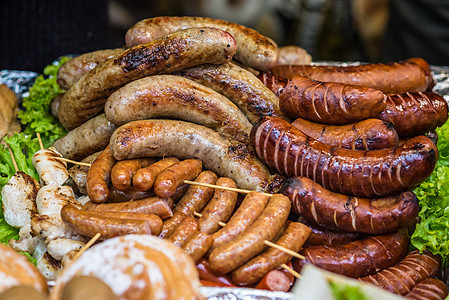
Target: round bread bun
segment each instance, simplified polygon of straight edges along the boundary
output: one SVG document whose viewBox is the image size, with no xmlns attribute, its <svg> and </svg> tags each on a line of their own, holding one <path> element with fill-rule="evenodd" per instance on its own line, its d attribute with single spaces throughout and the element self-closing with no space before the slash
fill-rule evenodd
<svg viewBox="0 0 449 300">
<path fill-rule="evenodd" d="M 109 239 L 94 246 L 82 254 L 80 258 L 63 271 L 57 279 L 55 285 L 50 294 L 50 299 L 57 300 L 61 299 L 62 291 L 65 284 L 73 278 L 79 276 L 92 276 L 100 279 L 107 284 L 120 299 L 199 299 L 203 297 L 199 294 L 199 275 L 193 260 L 178 247 L 169 242 L 150 235 L 127 235 Z"/>
<path fill-rule="evenodd" d="M 25 256 L 4 245 L 0 244 L 0 293 L 13 286 L 20 285 L 25 285 L 30 286 L 39 292 L 47 294 L 48 292 L 48 287 L 45 279 L 35 266 L 31 264 Z"/>
</svg>

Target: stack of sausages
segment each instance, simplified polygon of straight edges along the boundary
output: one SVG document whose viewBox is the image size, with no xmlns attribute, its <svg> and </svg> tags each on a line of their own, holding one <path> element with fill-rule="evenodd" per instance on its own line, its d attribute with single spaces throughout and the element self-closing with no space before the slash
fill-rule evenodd
<svg viewBox="0 0 449 300">
<path fill-rule="evenodd" d="M 438 95 L 429 92 L 433 82 L 429 67 L 425 61 L 416 58 L 386 65 L 363 65 L 354 67 L 278 66 L 278 48 L 271 40 L 248 28 L 220 20 L 191 17 L 159 17 L 140 21 L 126 33 L 126 48 L 90 53 L 73 59 L 60 68 L 57 81 L 68 89 L 55 112 L 61 122 L 70 132 L 53 145 L 65 158 L 94 161 L 88 172 L 79 168 L 71 175 L 81 191 L 92 200 L 80 210 L 67 206 L 62 212 L 64 221 L 83 235 L 91 236 L 100 231 L 103 238 L 135 232 L 156 234 L 180 246 L 197 262 L 206 260 L 210 278 L 224 277 L 235 285 L 255 286 L 259 281 L 266 282 L 269 274 L 291 257 L 264 246 L 264 241 L 273 241 L 298 252 L 311 232 L 311 237 L 301 252 L 307 259 L 292 261 L 296 269 L 309 262 L 348 276 L 365 277 L 395 265 L 407 254 L 409 238 L 402 228 L 413 226 L 418 210 L 417 197 L 410 191 L 430 175 L 439 156 L 433 141 L 422 135 L 447 121 L 447 103 Z M 201 182 L 280 194 L 268 198 L 258 194 L 248 194 L 240 204 L 236 192 L 184 185 L 184 179 Z M 297 222 L 286 223 L 291 208 L 309 224 L 308 228 Z M 349 254 L 361 264 L 342 264 Z M 87 158 L 99 150 L 101 154 Z M 240 66 L 231 61 L 237 59 Z"/>
</svg>

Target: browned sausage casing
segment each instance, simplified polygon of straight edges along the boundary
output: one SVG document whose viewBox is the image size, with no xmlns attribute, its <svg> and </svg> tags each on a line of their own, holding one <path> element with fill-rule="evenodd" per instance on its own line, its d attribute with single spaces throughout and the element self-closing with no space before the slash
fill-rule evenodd
<svg viewBox="0 0 449 300">
<path fill-rule="evenodd" d="M 261 252 L 265 247 L 264 241 L 267 240 L 271 241 L 283 226 L 290 212 L 291 206 L 289 199 L 283 195 L 277 194 L 272 196 L 264 210 L 257 220 L 245 231 L 230 242 L 216 248 L 210 253 L 209 260 L 210 266 L 213 271 L 218 274 L 225 274 L 237 268 Z"/>
<path fill-rule="evenodd" d="M 203 17 L 166 17 L 164 16 L 142 20 L 131 27 L 126 34 L 126 45 L 130 47 L 147 42 L 185 28 L 200 27 L 210 27 L 219 28 L 231 34 L 235 37 L 238 46 L 235 58 L 245 64 L 253 68 L 266 71 L 272 69 L 277 63 L 279 53 L 276 44 L 270 39 L 262 35 L 256 31 L 247 27 L 237 24 L 222 20 Z"/>
<path fill-rule="evenodd" d="M 145 191 L 139 191 L 131 187 L 128 189 L 124 191 L 116 189 L 113 185 L 110 185 L 109 190 L 109 194 L 107 200 L 108 203 L 116 203 L 125 202 L 133 200 L 138 200 L 146 198 L 155 196 L 154 192 L 153 190 Z"/>
<path fill-rule="evenodd" d="M 169 204 L 163 199 L 156 197 L 151 197 L 144 199 L 126 202 L 118 203 L 113 203 L 95 204 L 90 202 L 86 202 L 83 207 L 83 210 L 92 211 L 96 211 L 127 212 L 147 214 L 153 214 L 158 216 L 163 219 L 166 219 L 173 216 L 172 210 L 170 208 Z"/>
<path fill-rule="evenodd" d="M 87 195 L 86 185 L 87 175 L 88 171 L 90 167 L 89 166 L 81 165 L 73 165 L 68 171 L 71 178 L 76 185 L 77 191 L 85 195 Z M 99 151 L 84 158 L 81 162 L 89 164 L 92 164 L 102 151 Z"/>
<path fill-rule="evenodd" d="M 159 237 L 164 238 L 166 238 L 170 236 L 179 224 L 183 221 L 186 216 L 183 212 L 177 212 L 173 214 L 173 217 L 166 219 L 163 224 L 161 233 L 160 233 Z"/>
<path fill-rule="evenodd" d="M 433 85 L 433 80 L 429 66 L 427 62 L 420 58 L 410 58 L 408 60 L 386 64 L 370 64 L 344 67 L 338 66 L 313 66 L 309 65 L 285 66 L 278 66 L 273 69 L 274 75 L 290 79 L 297 76 L 306 76 L 315 80 L 326 82 L 337 82 L 375 88 L 390 94 L 397 94 L 407 92 L 416 92 L 425 91 Z"/>
<path fill-rule="evenodd" d="M 155 180 L 158 175 L 164 170 L 168 167 L 180 161 L 178 158 L 172 157 L 167 157 L 144 168 L 140 169 L 134 174 L 133 179 L 133 185 L 137 190 L 142 191 L 146 191 L 152 188 Z"/>
<path fill-rule="evenodd" d="M 301 118 L 297 118 L 292 124 L 294 126 L 306 135 L 332 147 L 337 148 L 343 148 L 357 150 L 372 150 L 396 147 L 399 145 L 399 137 L 392 123 L 387 123 L 378 119 L 368 119 L 356 123 L 345 125 L 327 125 L 316 123 Z"/>
<path fill-rule="evenodd" d="M 125 124 L 115 131 L 111 139 L 111 145 L 114 156 L 120 160 L 141 157 L 154 157 L 175 156 L 181 159 L 194 158 L 201 160 L 205 168 L 215 172 L 220 176 L 228 177 L 234 180 L 240 188 L 259 191 L 278 191 L 283 180 L 275 175 L 271 175 L 265 166 L 256 158 L 254 153 L 246 144 L 226 138 L 210 128 L 186 122 L 174 120 L 153 120 L 136 121 Z"/>
<path fill-rule="evenodd" d="M 189 185 L 187 191 L 174 208 L 174 212 L 182 212 L 188 215 L 192 215 L 196 212 L 200 212 L 209 201 L 212 197 L 214 193 L 214 188 L 196 185 Z M 217 180 L 217 176 L 214 172 L 210 171 L 202 171 L 197 178 L 193 181 L 200 183 L 210 184 L 214 185 Z"/>
<path fill-rule="evenodd" d="M 182 247 L 185 253 L 191 257 L 195 263 L 198 263 L 201 259 L 204 256 L 211 246 L 213 241 L 212 236 L 202 232 L 196 232 L 189 237 Z"/>
<path fill-rule="evenodd" d="M 227 243 L 231 241 L 248 228 L 252 224 L 253 224 L 265 208 L 269 200 L 269 196 L 256 192 L 251 192 L 247 194 L 242 202 L 235 212 L 223 228 L 213 234 L 213 242 L 212 249 L 216 248 Z"/>
<path fill-rule="evenodd" d="M 162 220 L 158 217 L 154 215 L 148 215 L 152 217 L 147 220 L 125 219 L 121 218 L 114 218 L 102 216 L 101 212 L 96 212 L 80 210 L 71 205 L 65 205 L 61 211 L 61 217 L 64 222 L 75 231 L 80 234 L 85 236 L 92 237 L 97 233 L 101 233 L 101 239 L 108 239 L 117 236 L 129 234 L 152 234 L 157 235 L 160 233 L 162 226 Z"/>
<path fill-rule="evenodd" d="M 279 270 L 272 270 L 266 274 L 262 279 L 255 287 L 257 289 L 262 289 L 272 291 L 276 291 L 287 292 L 291 289 L 290 288 L 293 283 L 291 279 L 283 272 Z"/>
<path fill-rule="evenodd" d="M 220 64 L 230 60 L 235 53 L 236 49 L 235 39 L 227 32 L 214 28 L 192 28 L 178 31 L 150 42 L 131 48 L 99 65 L 84 76 L 71 87 L 65 94 L 60 104 L 59 117 L 61 124 L 68 129 L 74 128 L 102 111 L 107 97 L 117 89 L 129 82 L 151 75 L 176 71 L 185 68 L 205 63 Z"/>
<path fill-rule="evenodd" d="M 436 276 L 440 267 L 440 261 L 439 257 L 434 255 L 427 251 L 421 254 L 416 250 L 411 252 L 401 261 L 397 264 L 375 274 L 361 278 L 359 280 L 371 283 L 396 294 L 404 295 L 408 294 L 415 285 L 426 278 Z"/>
<path fill-rule="evenodd" d="M 449 293 L 449 290 L 446 284 L 442 281 L 438 279 L 434 278 L 427 278 L 416 285 L 404 298 L 418 300 L 445 300 Z"/>
<path fill-rule="evenodd" d="M 314 246 L 303 249 L 299 253 L 307 257 L 303 260 L 293 258 L 292 263 L 295 270 L 299 273 L 303 266 L 310 263 L 322 269 L 353 278 L 358 278 L 372 274 L 396 264 L 407 254 L 409 245 L 409 239 L 407 235 L 403 233 L 394 233 L 386 235 L 372 236 L 343 245 L 333 247 L 323 246 Z"/>
<path fill-rule="evenodd" d="M 386 100 L 387 105 L 384 111 L 381 112 L 378 118 L 384 121 L 393 123 L 396 130 L 400 136 L 413 136 L 426 133 L 426 132 L 435 130 L 437 126 L 442 126 L 448 119 L 448 105 L 446 100 L 441 96 L 435 93 L 427 92 L 420 92 L 418 93 L 407 93 L 395 95 L 389 95 Z"/>
<path fill-rule="evenodd" d="M 197 220 L 194 217 L 190 216 L 186 216 L 181 222 L 174 230 L 172 234 L 169 236 L 165 238 L 168 238 L 174 244 L 179 247 L 182 247 L 190 236 L 191 236 L 196 232 L 197 232 L 199 228 Z"/>
<path fill-rule="evenodd" d="M 172 197 L 178 187 L 184 183 L 183 180 L 192 180 L 197 177 L 200 173 L 202 169 L 202 162 L 197 159 L 187 159 L 174 164 L 163 170 L 156 178 L 154 185 L 154 191 L 159 197 L 163 198 L 167 198 Z"/>
<path fill-rule="evenodd" d="M 410 139 L 402 147 L 368 151 L 361 151 L 346 149 L 336 149 L 315 140 L 310 139 L 289 123 L 276 117 L 264 117 L 253 129 L 251 133 L 251 142 L 259 158 L 278 172 L 289 177 L 298 176 L 304 176 L 312 179 L 329 190 L 343 194 L 363 197 L 384 196 L 411 189 L 425 180 L 432 172 L 438 158 L 438 151 L 434 143 L 425 136 L 420 136 Z"/>
<path fill-rule="evenodd" d="M 114 166 L 111 171 L 111 182 L 115 188 L 123 191 L 129 189 L 131 185 L 133 176 L 136 171 L 147 166 L 156 160 L 153 158 L 138 158 L 140 159 L 125 160 L 117 162 Z"/>
<path fill-rule="evenodd" d="M 331 229 L 343 230 L 349 232 L 373 234 L 383 234 L 393 232 L 414 222 L 418 214 L 419 210 L 418 200 L 415 194 L 411 191 L 406 191 L 394 196 L 373 199 L 348 196 L 332 192 L 324 188 L 312 180 L 305 177 L 290 177 L 280 192 L 289 197 L 292 202 L 292 209 L 308 221 Z"/>
<path fill-rule="evenodd" d="M 316 122 L 330 124 L 346 124 L 356 122 L 365 119 L 375 117 L 385 109 L 386 105 L 385 101 L 386 97 L 381 91 L 370 88 L 331 82 L 319 82 L 303 76 L 299 76 L 289 80 L 283 91 L 279 97 L 279 104 L 282 112 L 293 118 L 301 117 Z"/>
<path fill-rule="evenodd" d="M 291 256 L 283 251 L 273 248 L 269 248 L 269 249 L 249 261 L 242 266 L 238 268 L 231 273 L 231 281 L 238 285 L 248 285 L 256 283 L 262 279 L 265 274 L 272 270 L 277 268 L 286 263 L 291 259 Z M 291 222 L 288 226 L 283 234 L 276 242 L 277 245 L 293 251 L 298 252 L 310 234 L 310 228 L 303 224 L 296 222 Z"/>
<path fill-rule="evenodd" d="M 318 246 L 336 246 L 348 243 L 364 237 L 360 234 L 354 233 L 338 232 L 330 230 L 324 228 L 316 227 L 310 224 L 306 224 L 311 228 L 311 233 L 309 237 L 303 247 Z"/>
<path fill-rule="evenodd" d="M 86 183 L 86 189 L 89 197 L 92 202 L 97 203 L 101 203 L 105 202 L 108 198 L 109 192 L 109 187 L 110 177 L 111 171 L 116 161 L 111 152 L 108 145 L 105 150 L 101 153 L 91 165 L 87 174 Z"/>
</svg>

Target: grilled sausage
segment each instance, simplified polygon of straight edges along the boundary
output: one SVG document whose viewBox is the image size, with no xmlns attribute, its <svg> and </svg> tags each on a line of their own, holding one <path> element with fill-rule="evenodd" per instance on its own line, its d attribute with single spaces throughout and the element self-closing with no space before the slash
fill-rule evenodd
<svg viewBox="0 0 449 300">
<path fill-rule="evenodd" d="M 225 274 L 237 268 L 256 255 L 263 251 L 264 247 L 264 240 L 271 240 L 276 236 L 277 232 L 281 229 L 289 214 L 291 206 L 289 199 L 283 195 L 277 194 L 271 197 L 265 209 L 256 221 L 245 231 L 230 242 L 214 249 L 210 254 L 209 259 L 210 266 L 213 271 L 218 274 Z"/>
<path fill-rule="evenodd" d="M 101 153 L 91 165 L 87 174 L 86 183 L 86 187 L 88 195 L 92 202 L 97 203 L 101 203 L 105 202 L 108 198 L 109 194 L 109 190 L 110 174 L 113 167 L 116 161 L 112 154 L 108 145 L 105 150 Z"/>
<path fill-rule="evenodd" d="M 186 253 L 192 258 L 195 263 L 198 263 L 203 256 L 204 256 L 211 246 L 213 241 L 212 236 L 202 232 L 196 232 L 188 238 L 182 247 L 185 253 Z"/>
<path fill-rule="evenodd" d="M 59 117 L 61 124 L 68 129 L 72 129 L 94 116 L 103 110 L 106 99 L 114 91 L 129 82 L 146 76 L 158 74 L 164 72 L 168 73 L 188 67 L 205 63 L 221 64 L 231 59 L 236 50 L 235 40 L 229 33 L 213 28 L 193 28 L 182 30 L 161 38 L 126 50 L 122 53 L 106 61 L 85 75 L 66 92 L 60 104 Z"/>
<path fill-rule="evenodd" d="M 95 204 L 91 202 L 86 202 L 83 206 L 83 210 L 90 211 L 95 211 L 104 212 L 108 211 L 113 212 L 125 212 L 147 214 L 153 214 L 158 216 L 163 219 L 166 219 L 173 216 L 172 210 L 165 200 L 157 197 L 152 197 L 144 199 L 126 202 L 118 203 L 111 203 Z"/>
<path fill-rule="evenodd" d="M 152 164 L 147 167 L 140 169 L 134 174 L 133 179 L 133 185 L 137 190 L 142 191 L 146 191 L 151 189 L 157 176 L 164 170 L 168 167 L 180 161 L 174 157 L 167 157 L 157 162 Z"/>
<path fill-rule="evenodd" d="M 289 80 L 282 77 L 278 77 L 274 76 L 270 73 L 268 73 L 262 72 L 257 75 L 257 78 L 269 89 L 278 97 L 279 97 L 284 90 Z"/>
<path fill-rule="evenodd" d="M 196 232 L 197 232 L 199 228 L 197 220 L 194 217 L 190 216 L 186 216 L 181 222 L 175 229 L 171 235 L 167 238 L 174 244 L 179 247 L 182 247 L 190 236 L 191 236 Z"/>
<path fill-rule="evenodd" d="M 438 279 L 434 278 L 427 278 L 416 285 L 404 298 L 418 300 L 445 300 L 449 293 L 449 290 L 446 284 L 442 281 Z"/>
<path fill-rule="evenodd" d="M 139 22 L 130 28 L 127 32 L 125 38 L 127 47 L 130 47 L 147 42 L 185 28 L 200 27 L 210 27 L 219 28 L 231 34 L 235 37 L 237 44 L 237 51 L 234 58 L 255 69 L 267 71 L 271 69 L 277 64 L 278 54 L 277 46 L 272 40 L 267 38 L 256 31 L 241 25 L 221 20 L 202 17 L 155 17 L 157 18 L 146 19 Z"/>
<path fill-rule="evenodd" d="M 269 197 L 261 193 L 255 192 L 249 192 L 246 196 L 236 211 L 229 220 L 223 228 L 213 234 L 213 242 L 212 249 L 216 248 L 227 243 L 231 241 L 247 229 L 248 229 L 251 224 L 253 224 L 265 208 L 268 202 Z"/>
<path fill-rule="evenodd" d="M 279 54 L 278 65 L 306 65 L 311 63 L 312 62 L 312 58 L 310 54 L 304 49 L 298 46 L 290 45 L 288 46 L 279 47 Z"/>
<path fill-rule="evenodd" d="M 59 86 L 63 89 L 67 90 L 75 83 L 85 74 L 89 71 L 95 68 L 98 64 L 123 52 L 125 50 L 122 48 L 115 49 L 109 49 L 99 50 L 92 52 L 87 53 L 74 57 L 68 61 L 63 64 L 58 70 L 57 77 L 57 82 Z"/>
<path fill-rule="evenodd" d="M 421 254 L 416 250 L 409 253 L 403 260 L 396 264 L 373 275 L 367 276 L 359 279 L 362 281 L 371 283 L 396 294 L 404 295 L 408 294 L 417 283 L 429 277 L 433 277 L 438 273 L 440 266 L 440 261 L 439 257 L 434 255 L 427 251 Z"/>
<path fill-rule="evenodd" d="M 102 216 L 101 212 L 96 212 L 80 210 L 71 205 L 67 205 L 62 208 L 61 213 L 62 220 L 71 228 L 76 232 L 87 237 L 93 237 L 97 232 L 101 234 L 101 239 L 108 239 L 117 236 L 128 234 L 152 234 L 157 235 L 161 232 L 162 220 L 158 217 L 154 215 L 148 215 L 152 217 L 147 220 L 125 219 L 121 218 L 114 218 Z"/>
<path fill-rule="evenodd" d="M 381 90 L 385 93 L 396 94 L 407 92 L 418 92 L 428 90 L 433 84 L 433 80 L 429 66 L 427 62 L 420 58 L 411 58 L 404 61 L 390 63 L 388 64 L 369 64 L 343 67 L 339 66 L 313 66 L 309 65 L 287 66 L 278 66 L 273 69 L 273 75 L 291 79 L 297 76 L 306 76 L 315 80 L 326 82 L 336 82 L 356 85 L 370 87 Z"/>
<path fill-rule="evenodd" d="M 262 289 L 272 291 L 276 291 L 287 292 L 289 291 L 292 284 L 292 280 L 283 272 L 279 270 L 271 270 L 265 275 L 255 287 L 257 289 Z"/>
<path fill-rule="evenodd" d="M 359 240 L 342 245 L 333 247 L 323 246 L 314 246 L 303 249 L 299 253 L 306 257 L 303 261 L 293 257 L 292 263 L 295 270 L 299 273 L 305 264 L 311 263 L 320 268 L 339 274 L 353 278 L 357 278 L 373 274 L 379 271 L 392 266 L 399 262 L 405 256 L 408 251 L 409 243 L 409 239 L 407 235 L 401 232 L 384 235 L 366 237 L 365 239 Z"/>
<path fill-rule="evenodd" d="M 112 123 L 107 120 L 104 114 L 101 114 L 87 121 L 70 131 L 64 136 L 56 141 L 53 145 L 57 150 L 60 153 L 66 158 L 74 160 L 80 160 L 92 154 L 105 148 L 109 143 L 110 136 L 117 127 Z"/>
<path fill-rule="evenodd" d="M 133 176 L 136 171 L 149 165 L 156 160 L 153 158 L 138 158 L 140 159 L 135 159 L 119 161 L 114 165 L 111 171 L 111 182 L 115 188 L 124 191 L 130 188 L 132 181 Z"/>
<path fill-rule="evenodd" d="M 231 273 L 231 280 L 238 285 L 248 285 L 256 283 L 262 279 L 268 272 L 275 269 L 288 262 L 291 258 L 291 256 L 283 251 L 273 248 L 269 248 L 269 249 L 249 261 Z M 291 222 L 287 227 L 284 233 L 276 242 L 276 244 L 292 251 L 298 252 L 310 234 L 310 228 L 303 224 L 296 222 Z"/>
<path fill-rule="evenodd" d="M 58 159 L 63 156 L 53 147 L 48 148 L 50 149 L 42 149 L 37 151 L 32 157 L 32 163 L 39 175 L 40 183 L 44 185 L 53 184 L 62 186 L 66 182 L 69 177 L 67 167 L 67 163 Z"/>
<path fill-rule="evenodd" d="M 116 130 L 111 138 L 111 145 L 114 156 L 120 160 L 141 157 L 152 157 L 175 156 L 182 159 L 189 158 L 195 158 L 202 161 L 205 168 L 215 172 L 219 175 L 233 179 L 240 188 L 259 191 L 263 190 L 272 191 L 277 191 L 282 181 L 276 176 L 272 176 L 266 168 L 254 155 L 246 145 L 226 138 L 211 129 L 183 121 L 167 120 L 147 120 L 127 123 Z"/>
<path fill-rule="evenodd" d="M 202 162 L 197 159 L 187 159 L 174 164 L 163 170 L 157 177 L 154 184 L 154 191 L 159 197 L 164 198 L 168 198 L 172 196 L 180 185 L 184 183 L 183 180 L 192 180 L 197 177 L 200 173 L 202 169 Z"/>
<path fill-rule="evenodd" d="M 188 78 L 211 88 L 221 94 L 225 96 L 235 104 L 245 114 L 249 121 L 253 124 L 262 116 L 277 116 L 285 119 L 289 118 L 280 111 L 279 104 L 279 99 L 266 87 L 260 81 L 257 77 L 250 72 L 240 67 L 233 63 L 226 63 L 218 66 L 209 64 L 196 66 L 176 72 L 173 74 Z"/>
<path fill-rule="evenodd" d="M 378 119 L 368 119 L 356 123 L 345 125 L 326 125 L 315 123 L 298 117 L 292 124 L 304 134 L 323 143 L 335 148 L 343 148 L 357 150 L 372 150 L 396 147 L 399 145 L 399 137 L 392 122 L 387 123 Z"/>
<path fill-rule="evenodd" d="M 441 96 L 435 93 L 427 92 L 420 92 L 418 93 L 407 93 L 388 96 L 386 100 L 387 105 L 384 111 L 381 112 L 378 118 L 386 122 L 391 122 L 400 136 L 413 136 L 426 133 L 426 132 L 435 130 L 437 126 L 442 126 L 448 119 L 448 105 L 446 100 Z"/>
<path fill-rule="evenodd" d="M 304 245 L 304 247 L 317 246 L 336 246 L 348 243 L 354 241 L 363 237 L 361 234 L 355 233 L 338 232 L 330 230 L 309 224 L 307 224 L 311 230 L 311 233 Z"/>
<path fill-rule="evenodd" d="M 68 172 L 70 177 L 76 185 L 76 187 L 80 193 L 84 194 L 82 195 L 87 195 L 86 185 L 87 175 L 88 171 L 90 167 L 89 166 L 81 165 L 75 165 L 69 169 Z M 89 164 L 92 164 L 100 154 L 103 151 L 99 151 L 95 153 L 88 156 L 81 161 L 81 162 Z"/>
<path fill-rule="evenodd" d="M 205 233 L 212 234 L 218 230 L 220 222 L 227 222 L 231 216 L 237 201 L 238 192 L 216 188 L 213 197 L 202 211 L 201 213 L 202 215 L 199 220 L 199 225 L 200 231 Z M 221 177 L 216 181 L 216 185 L 226 187 L 237 188 L 237 186 L 233 180 L 225 177 Z"/>
<path fill-rule="evenodd" d="M 281 191 L 284 195 L 288 196 L 292 202 L 293 211 L 304 217 L 308 221 L 335 230 L 342 230 L 348 232 L 374 234 L 383 234 L 393 232 L 414 222 L 418 214 L 419 210 L 418 200 L 415 194 L 411 191 L 406 191 L 394 196 L 374 199 L 353 197 L 340 194 L 334 193 L 324 188 L 312 180 L 305 177 L 290 177 L 286 182 Z"/>
<path fill-rule="evenodd" d="M 209 201 L 214 193 L 214 188 L 196 185 L 189 185 L 187 191 L 174 208 L 174 212 L 182 212 L 187 215 L 192 215 L 196 212 L 200 212 Z M 194 181 L 200 183 L 210 184 L 214 185 L 217 180 L 217 176 L 214 172 L 210 171 L 202 171 L 199 175 Z"/>
<path fill-rule="evenodd" d="M 432 172 L 438 158 L 438 151 L 433 142 L 424 136 L 419 136 L 409 140 L 402 147 L 368 151 L 361 151 L 346 149 L 336 149 L 307 137 L 289 123 L 281 119 L 273 117 L 264 117 L 253 129 L 251 133 L 251 142 L 256 151 L 258 157 L 278 172 L 289 177 L 298 176 L 304 176 L 312 179 L 329 190 L 343 194 L 363 197 L 384 196 L 411 189 L 425 180 Z"/>
<path fill-rule="evenodd" d="M 319 82 L 303 76 L 298 76 L 288 81 L 283 91 L 279 97 L 279 104 L 282 112 L 293 118 L 301 117 L 316 122 L 330 124 L 346 124 L 355 122 L 374 117 L 380 114 L 386 108 L 386 96 L 380 90 L 364 87 L 339 83 L 327 82 Z"/>
<path fill-rule="evenodd" d="M 170 75 L 158 75 L 144 78 L 129 83 L 112 94 L 108 99 L 105 105 L 105 112 L 107 119 L 119 126 L 132 121 L 166 117 L 188 121 L 214 129 L 230 137 L 243 142 L 247 142 L 252 127 L 245 115 L 228 99 L 214 90 L 183 77 Z"/>
<path fill-rule="evenodd" d="M 179 212 L 173 213 L 173 217 L 166 219 L 163 224 L 161 233 L 160 233 L 159 237 L 164 238 L 165 238 L 169 237 L 180 223 L 186 218 L 186 214 Z"/>
<path fill-rule="evenodd" d="M 120 190 L 116 189 L 112 184 L 109 188 L 109 192 L 107 200 L 108 203 L 114 203 L 127 202 L 133 200 L 138 200 L 146 198 L 155 196 L 154 192 L 153 190 L 145 191 L 139 191 L 131 187 L 125 191 Z M 170 199 L 166 199 L 167 201 Z"/>
</svg>

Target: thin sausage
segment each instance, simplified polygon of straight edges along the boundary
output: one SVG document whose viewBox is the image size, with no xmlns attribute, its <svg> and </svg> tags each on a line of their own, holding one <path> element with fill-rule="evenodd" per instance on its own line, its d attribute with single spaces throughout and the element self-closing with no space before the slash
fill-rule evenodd
<svg viewBox="0 0 449 300">
<path fill-rule="evenodd" d="M 166 238 L 170 236 L 174 231 L 179 224 L 186 218 L 186 214 L 179 212 L 177 212 L 172 215 L 174 216 L 165 220 L 164 221 L 162 228 L 162 230 L 159 236 L 161 238 Z"/>
<path fill-rule="evenodd" d="M 418 215 L 419 209 L 418 200 L 415 194 L 411 191 L 406 191 L 394 196 L 374 199 L 354 197 L 331 192 L 313 181 L 305 177 L 291 177 L 286 182 L 281 192 L 290 198 L 293 210 L 308 221 L 331 229 L 349 232 L 373 234 L 383 234 L 393 232 L 414 222 Z"/>
<path fill-rule="evenodd" d="M 432 172 L 438 158 L 438 151 L 434 143 L 425 136 L 420 136 L 410 139 L 402 147 L 368 151 L 361 151 L 346 149 L 336 149 L 315 140 L 310 139 L 286 121 L 273 117 L 264 117 L 253 129 L 251 135 L 251 142 L 259 158 L 265 162 L 276 171 L 289 177 L 298 176 L 304 176 L 312 179 L 329 190 L 343 194 L 364 197 L 380 197 L 411 189 L 423 182 Z"/>
<path fill-rule="evenodd" d="M 146 167 L 139 170 L 134 174 L 133 179 L 133 185 L 137 190 L 144 191 L 148 190 L 152 188 L 155 180 L 159 173 L 166 169 L 168 167 L 180 161 L 178 158 L 172 157 L 167 157 Z"/>
<path fill-rule="evenodd" d="M 132 182 L 132 178 L 135 173 L 138 170 L 147 166 L 154 162 L 156 160 L 153 158 L 141 158 L 137 159 L 119 161 L 115 164 L 111 171 L 111 182 L 115 188 L 119 189 L 124 191 L 130 188 Z"/>
<path fill-rule="evenodd" d="M 418 300 L 445 300 L 449 293 L 449 290 L 446 284 L 442 281 L 438 279 L 434 278 L 427 278 L 416 285 L 404 298 Z"/>
<path fill-rule="evenodd" d="M 156 178 L 154 185 L 154 191 L 159 197 L 163 198 L 167 198 L 172 197 L 178 187 L 184 183 L 183 180 L 192 180 L 197 177 L 200 173 L 202 169 L 202 162 L 197 159 L 187 159 L 174 164 L 170 166 L 161 172 Z"/>
<path fill-rule="evenodd" d="M 111 171 L 116 161 L 108 145 L 105 150 L 101 153 L 91 165 L 87 174 L 86 183 L 86 187 L 87 193 L 92 202 L 97 203 L 101 203 L 105 202 L 108 198 L 109 194 L 109 187 L 110 177 Z"/>
<path fill-rule="evenodd" d="M 298 118 L 291 124 L 306 135 L 332 147 L 337 148 L 343 148 L 357 150 L 372 150 L 396 147 L 399 145 L 399 139 L 398 134 L 393 123 L 384 121 L 377 119 L 368 119 L 356 123 L 345 125 L 327 125 L 316 123 L 300 118 Z"/>
<path fill-rule="evenodd" d="M 421 254 L 416 250 L 411 252 L 401 261 L 397 264 L 388 268 L 385 268 L 376 274 L 361 278 L 359 279 L 362 281 L 371 283 L 396 294 L 404 295 L 408 294 L 417 283 L 427 278 L 437 275 L 440 267 L 440 261 L 439 257 L 427 251 Z"/>
<path fill-rule="evenodd" d="M 200 212 L 209 201 L 212 197 L 214 193 L 214 188 L 210 187 L 206 187 L 197 185 L 189 185 L 187 191 L 174 208 L 174 212 L 182 212 L 188 215 L 192 215 L 196 212 Z M 193 181 L 200 183 L 210 184 L 214 185 L 217 180 L 217 176 L 214 172 L 210 171 L 202 171 L 197 178 Z"/>
<path fill-rule="evenodd" d="M 290 289 L 292 282 L 288 276 L 286 274 L 279 270 L 271 270 L 265 275 L 255 287 L 257 289 L 261 289 L 265 290 L 274 291 L 288 292 Z"/>
<path fill-rule="evenodd" d="M 225 274 L 235 269 L 262 251 L 265 246 L 264 241 L 267 240 L 271 241 L 282 227 L 286 220 L 290 212 L 291 205 L 288 198 L 279 194 L 277 194 L 271 197 L 265 209 L 259 217 L 246 231 L 230 242 L 214 249 L 209 256 L 209 261 L 211 269 L 218 274 Z"/>
<path fill-rule="evenodd" d="M 213 241 L 212 236 L 202 232 L 196 232 L 188 238 L 182 247 L 185 253 L 191 257 L 195 263 L 198 263 L 203 256 L 204 256 L 211 246 Z"/>
<path fill-rule="evenodd" d="M 139 191 L 131 187 L 128 189 L 124 191 L 116 189 L 112 184 L 109 188 L 109 194 L 107 200 L 108 203 L 116 203 L 125 202 L 133 200 L 138 200 L 146 198 L 155 196 L 154 192 L 153 190 L 143 191 Z"/>
<path fill-rule="evenodd" d="M 126 202 L 118 203 L 113 203 L 95 204 L 90 202 L 86 202 L 83 207 L 83 210 L 90 211 L 96 211 L 103 212 L 101 211 L 120 212 L 127 212 L 147 214 L 153 214 L 165 219 L 169 218 L 173 216 L 172 210 L 170 208 L 169 204 L 163 199 L 156 197 L 151 197 L 144 199 Z"/>
<path fill-rule="evenodd" d="M 175 229 L 171 235 L 165 238 L 167 238 L 176 245 L 176 246 L 181 247 L 184 245 L 188 238 L 198 231 L 199 228 L 197 220 L 194 217 L 190 216 L 186 216 L 182 221 Z"/>
<path fill-rule="evenodd" d="M 201 212 L 202 215 L 199 219 L 199 225 L 200 231 L 205 233 L 212 234 L 217 231 L 220 227 L 218 223 L 221 222 L 227 222 L 231 216 L 237 201 L 238 193 L 234 191 L 224 190 L 216 187 L 214 194 L 212 198 L 206 206 Z M 237 188 L 237 186 L 233 180 L 225 177 L 221 177 L 216 181 L 216 185 L 226 187 Z"/>
</svg>

